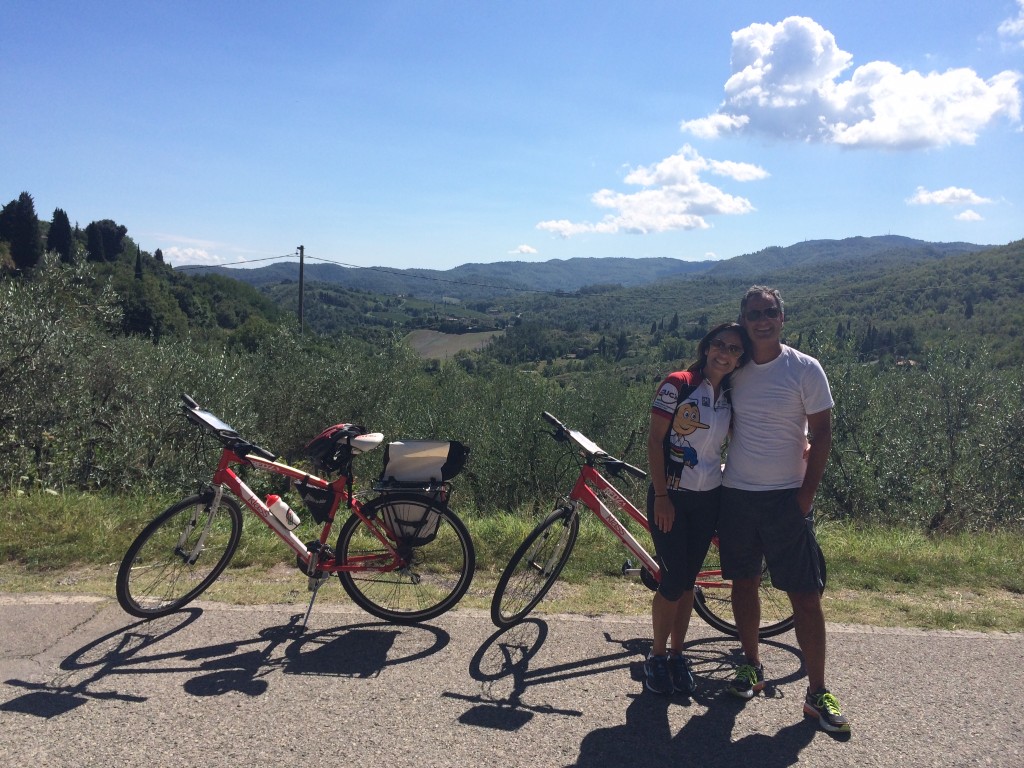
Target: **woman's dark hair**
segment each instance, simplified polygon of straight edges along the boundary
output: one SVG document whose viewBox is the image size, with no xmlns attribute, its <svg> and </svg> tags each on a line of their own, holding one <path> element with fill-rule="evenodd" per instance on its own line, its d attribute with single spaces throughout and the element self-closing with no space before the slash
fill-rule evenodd
<svg viewBox="0 0 1024 768">
<path fill-rule="evenodd" d="M 698 360 L 686 369 L 692 372 L 701 372 L 706 364 L 711 342 L 715 338 L 720 334 L 726 331 L 735 331 L 739 336 L 744 350 L 737 362 L 737 368 L 743 366 L 750 358 L 750 342 L 745 330 L 740 324 L 733 322 L 725 322 L 714 327 L 702 338 L 698 345 Z"/>
</svg>

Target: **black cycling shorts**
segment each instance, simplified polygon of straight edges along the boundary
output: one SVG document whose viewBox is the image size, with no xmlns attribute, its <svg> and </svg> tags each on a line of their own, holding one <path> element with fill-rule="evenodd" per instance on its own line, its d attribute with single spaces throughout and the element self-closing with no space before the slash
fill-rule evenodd
<svg viewBox="0 0 1024 768">
<path fill-rule="evenodd" d="M 721 488 L 705 491 L 669 490 L 668 495 L 675 509 L 675 519 L 669 532 L 663 532 L 654 524 L 654 488 L 649 486 L 647 501 L 647 516 L 656 553 L 661 566 L 662 577 L 658 591 L 665 598 L 674 602 L 685 592 L 693 589 L 697 575 L 701 569 L 715 531 L 719 515 Z"/>
</svg>

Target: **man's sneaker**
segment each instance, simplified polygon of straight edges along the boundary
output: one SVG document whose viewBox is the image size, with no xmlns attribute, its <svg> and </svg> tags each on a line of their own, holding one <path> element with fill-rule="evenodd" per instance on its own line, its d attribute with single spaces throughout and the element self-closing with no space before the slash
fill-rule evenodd
<svg viewBox="0 0 1024 768">
<path fill-rule="evenodd" d="M 838 732 L 843 733 L 850 732 L 851 728 L 849 720 L 842 715 L 839 704 L 838 699 L 826 689 L 823 688 L 807 695 L 804 704 L 804 712 L 807 717 L 817 718 L 821 727 L 828 732 Z"/>
<path fill-rule="evenodd" d="M 651 655 L 644 661 L 645 681 L 647 689 L 658 694 L 671 694 L 674 690 L 667 656 L 655 656 Z"/>
<path fill-rule="evenodd" d="M 688 662 L 681 653 L 670 652 L 668 659 L 668 664 L 672 685 L 675 693 L 683 693 L 691 695 L 695 693 L 696 689 L 696 682 Z"/>
<path fill-rule="evenodd" d="M 756 692 L 763 690 L 765 686 L 764 672 L 762 664 L 755 666 L 748 663 L 740 666 L 737 671 L 735 676 L 728 689 L 731 694 L 744 699 L 751 699 Z"/>
</svg>

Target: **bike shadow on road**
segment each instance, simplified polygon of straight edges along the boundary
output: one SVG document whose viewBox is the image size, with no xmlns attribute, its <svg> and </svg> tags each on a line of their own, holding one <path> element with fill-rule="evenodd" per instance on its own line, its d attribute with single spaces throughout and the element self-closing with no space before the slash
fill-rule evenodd
<svg viewBox="0 0 1024 768">
<path fill-rule="evenodd" d="M 60 669 L 48 682 L 33 682 L 14 679 L 3 681 L 8 685 L 28 691 L 0 705 L 0 710 L 29 714 L 48 719 L 65 714 L 94 699 L 116 699 L 131 703 L 145 703 L 147 697 L 111 689 L 113 678 L 124 678 L 124 688 L 130 690 L 132 676 L 160 674 L 187 674 L 183 689 L 189 694 L 202 697 L 237 692 L 256 697 L 268 691 L 273 674 L 366 678 L 376 677 L 387 667 L 425 659 L 451 643 L 446 631 L 427 625 L 399 626 L 383 622 L 351 625 L 314 631 L 300 629 L 301 614 L 291 617 L 286 625 L 263 628 L 256 637 L 181 648 L 186 633 L 202 614 L 201 608 L 188 608 L 168 616 L 136 622 L 91 641 L 61 660 Z M 95 692 L 90 687 L 102 681 L 104 690 Z"/>
</svg>

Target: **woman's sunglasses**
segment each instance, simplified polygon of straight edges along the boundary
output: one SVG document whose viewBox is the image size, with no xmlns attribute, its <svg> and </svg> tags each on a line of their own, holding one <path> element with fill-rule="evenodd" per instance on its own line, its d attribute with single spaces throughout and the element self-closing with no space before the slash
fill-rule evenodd
<svg viewBox="0 0 1024 768">
<path fill-rule="evenodd" d="M 711 339 L 709 346 L 717 350 L 726 352 L 734 357 L 738 357 L 742 355 L 744 351 L 742 347 L 732 344 L 728 344 L 719 338 Z"/>
</svg>

